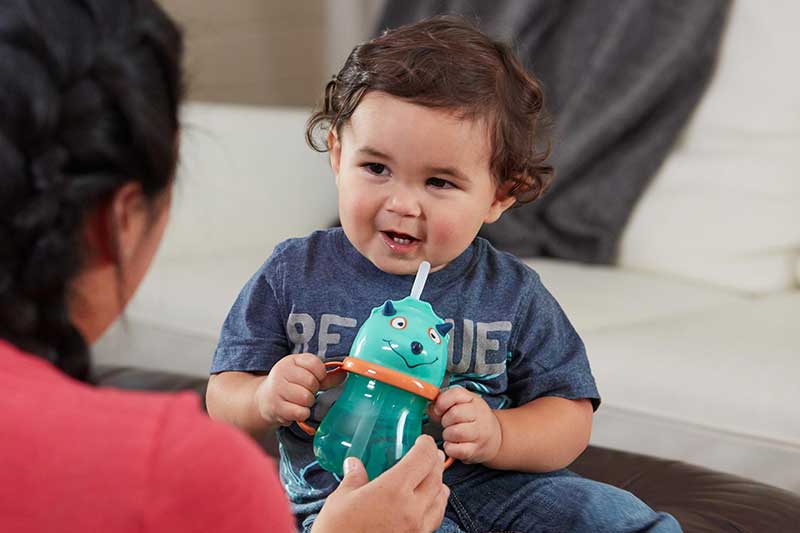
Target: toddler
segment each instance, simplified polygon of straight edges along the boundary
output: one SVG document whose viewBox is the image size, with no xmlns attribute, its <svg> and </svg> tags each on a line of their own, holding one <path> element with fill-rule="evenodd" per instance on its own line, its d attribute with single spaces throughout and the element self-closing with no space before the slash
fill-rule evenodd
<svg viewBox="0 0 800 533">
<path fill-rule="evenodd" d="M 579 477 L 564 469 L 588 446 L 593 411 L 601 403 L 581 340 L 536 273 L 513 256 L 498 251 L 477 235 L 482 225 L 494 222 L 515 203 L 534 200 L 544 192 L 552 174 L 541 139 L 543 94 L 536 80 L 524 71 L 507 46 L 493 41 L 461 18 L 439 17 L 389 31 L 353 50 L 339 74 L 327 85 L 323 106 L 309 121 L 307 136 L 313 147 L 328 151 L 339 194 L 340 227 L 283 242 L 246 284 L 226 319 L 212 365 L 208 397 L 209 412 L 256 434 L 278 428 L 281 476 L 300 529 L 309 529 L 326 496 L 334 490 L 339 480 L 316 463 L 311 440 L 295 423 L 322 417 L 316 410 L 333 398 L 320 392 L 337 384 L 342 377 L 327 376 L 322 362 L 346 357 L 357 330 L 376 305 L 408 296 L 419 263 L 425 259 L 433 265 L 422 297 L 453 324 L 448 363 L 449 385 L 429 407 L 430 420 L 441 425 L 444 452 L 458 460 L 443 476 L 452 493 L 441 531 L 679 531 L 673 517 L 653 511 L 630 493 Z"/>
</svg>

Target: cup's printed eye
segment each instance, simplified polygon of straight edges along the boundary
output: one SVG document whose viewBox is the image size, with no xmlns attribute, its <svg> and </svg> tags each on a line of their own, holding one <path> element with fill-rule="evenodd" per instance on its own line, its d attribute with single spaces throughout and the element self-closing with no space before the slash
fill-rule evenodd
<svg viewBox="0 0 800 533">
<path fill-rule="evenodd" d="M 401 316 L 399 316 L 392 318 L 390 322 L 391 326 L 396 329 L 400 329 L 401 330 L 406 328 L 407 324 L 407 322 L 405 318 Z"/>
<path fill-rule="evenodd" d="M 437 344 L 441 344 L 441 339 L 438 333 L 435 329 L 436 328 L 429 328 L 428 331 L 429 336 L 433 342 Z"/>
</svg>

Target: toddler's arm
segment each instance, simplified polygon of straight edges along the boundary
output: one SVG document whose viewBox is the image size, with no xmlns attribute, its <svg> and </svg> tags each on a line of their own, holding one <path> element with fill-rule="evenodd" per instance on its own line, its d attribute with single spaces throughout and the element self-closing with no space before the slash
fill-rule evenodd
<svg viewBox="0 0 800 533">
<path fill-rule="evenodd" d="M 587 447 L 591 433 L 593 410 L 589 399 L 573 400 L 552 396 L 544 396 L 516 408 L 493 411 L 500 424 L 502 437 L 500 448 L 495 458 L 486 464 L 492 468 L 536 472 L 547 472 L 566 467 L 574 461 Z"/>
<path fill-rule="evenodd" d="M 316 355 L 306 353 L 288 355 L 275 364 L 267 375 L 258 375 L 245 372 L 224 372 L 210 377 L 206 398 L 209 415 L 213 418 L 229 422 L 257 437 L 280 426 L 287 426 L 296 421 L 303 421 L 307 419 L 317 391 L 338 384 L 344 376 L 327 375 L 324 365 Z"/>
<path fill-rule="evenodd" d="M 502 410 L 492 410 L 480 396 L 460 387 L 453 387 L 441 393 L 429 411 L 432 419 L 443 424 L 444 449 L 450 456 L 468 463 L 482 463 L 492 468 L 533 472 L 553 471 L 569 465 L 588 445 L 592 420 L 592 408 L 590 400 L 571 400 L 550 396 L 541 397 L 519 407 Z"/>
<path fill-rule="evenodd" d="M 207 409 L 211 418 L 228 422 L 254 436 L 258 436 L 275 429 L 277 425 L 271 427 L 261 415 L 256 406 L 255 399 L 255 392 L 267 377 L 266 375 L 258 375 L 245 372 L 228 371 L 210 376 L 206 394 Z"/>
</svg>

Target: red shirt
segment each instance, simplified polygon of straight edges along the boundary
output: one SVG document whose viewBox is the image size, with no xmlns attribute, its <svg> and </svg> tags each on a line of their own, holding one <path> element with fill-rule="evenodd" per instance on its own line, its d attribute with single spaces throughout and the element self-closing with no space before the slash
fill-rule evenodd
<svg viewBox="0 0 800 533">
<path fill-rule="evenodd" d="M 0 530 L 19 533 L 37 531 L 164 532 L 273 532 L 294 531 L 294 523 L 272 460 L 248 437 L 229 426 L 210 420 L 200 409 L 194 393 L 158 394 L 92 387 L 68 378 L 46 361 L 22 352 L 0 339 Z"/>
</svg>

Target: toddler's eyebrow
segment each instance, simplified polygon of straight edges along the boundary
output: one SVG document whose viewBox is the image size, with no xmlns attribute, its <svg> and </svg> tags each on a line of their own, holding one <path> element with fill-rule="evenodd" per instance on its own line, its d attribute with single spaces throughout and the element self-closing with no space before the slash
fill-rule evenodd
<svg viewBox="0 0 800 533">
<path fill-rule="evenodd" d="M 394 159 L 390 155 L 386 154 L 375 148 L 369 146 L 365 146 L 358 149 L 357 152 L 362 155 L 367 155 L 376 157 L 381 158 L 385 160 L 391 161 Z"/>
<path fill-rule="evenodd" d="M 456 168 L 452 167 L 431 167 L 428 169 L 432 174 L 443 175 L 447 175 L 455 178 L 461 180 L 467 181 L 468 179 L 466 175 L 465 175 Z"/>
</svg>

